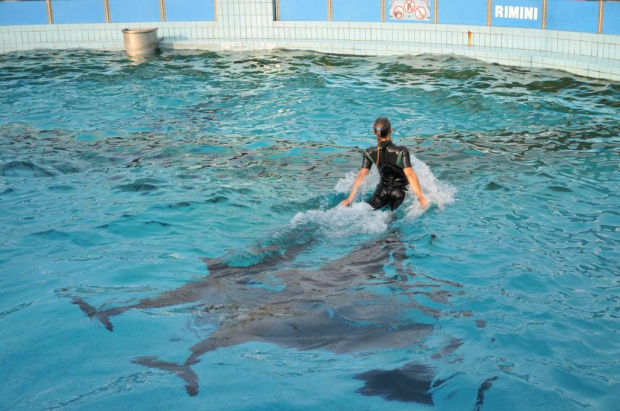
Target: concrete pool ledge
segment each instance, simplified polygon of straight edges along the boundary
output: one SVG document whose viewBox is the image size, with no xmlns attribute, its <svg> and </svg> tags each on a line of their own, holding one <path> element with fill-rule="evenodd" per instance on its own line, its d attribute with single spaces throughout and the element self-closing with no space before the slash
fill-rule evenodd
<svg viewBox="0 0 620 411">
<path fill-rule="evenodd" d="M 497 27 L 436 24 L 359 23 L 339 22 L 290 22 L 276 21 L 267 13 L 249 18 L 242 16 L 219 16 L 218 21 L 202 22 L 160 22 L 0 26 L 0 53 L 38 49 L 73 49 L 124 50 L 122 30 L 126 28 L 144 28 L 157 27 L 162 49 L 170 50 L 254 51 L 280 49 L 306 50 L 328 53 L 367 56 L 435 54 L 462 56 L 492 63 L 527 68 L 542 68 L 562 70 L 575 75 L 620 82 L 620 36 L 577 32 Z"/>
</svg>

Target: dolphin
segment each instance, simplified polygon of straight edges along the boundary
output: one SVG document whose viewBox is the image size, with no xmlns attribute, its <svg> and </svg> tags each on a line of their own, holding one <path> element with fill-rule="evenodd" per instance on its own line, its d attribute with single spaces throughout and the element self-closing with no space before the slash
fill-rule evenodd
<svg viewBox="0 0 620 411">
<path fill-rule="evenodd" d="M 259 341 L 299 350 L 324 350 L 340 354 L 409 347 L 422 344 L 434 329 L 434 321 L 442 314 L 442 310 L 417 301 L 419 296 L 439 304 L 447 304 L 452 293 L 463 285 L 414 273 L 405 262 L 408 256 L 408 248 L 400 239 L 399 233 L 394 232 L 384 237 L 359 246 L 345 256 L 327 263 L 316 269 L 306 269 L 294 266 L 293 261 L 311 242 L 292 235 L 296 239 L 285 251 L 270 252 L 268 247 L 260 248 L 260 253 L 266 253 L 262 259 L 243 267 L 226 263 L 225 258 L 204 259 L 210 275 L 153 298 L 143 299 L 132 305 L 98 310 L 79 297 L 73 297 L 73 301 L 88 317 L 100 321 L 109 331 L 113 331 L 111 318 L 131 309 L 145 309 L 193 303 L 201 307 L 204 315 L 216 323 L 217 327 L 208 337 L 189 348 L 190 354 L 183 363 L 166 362 L 155 356 L 145 356 L 133 359 L 133 363 L 172 372 L 184 381 L 187 393 L 192 397 L 199 393 L 199 377 L 191 367 L 200 361 L 200 357 L 212 351 L 252 341 Z M 404 370 L 406 375 L 419 374 L 421 383 L 409 387 L 417 393 L 407 397 L 428 405 L 433 375 L 430 368 L 423 365 L 411 364 Z M 368 381 L 377 375 L 371 373 L 358 378 Z M 373 388 L 360 392 L 372 395 Z M 419 315 L 412 316 L 412 310 Z"/>
</svg>

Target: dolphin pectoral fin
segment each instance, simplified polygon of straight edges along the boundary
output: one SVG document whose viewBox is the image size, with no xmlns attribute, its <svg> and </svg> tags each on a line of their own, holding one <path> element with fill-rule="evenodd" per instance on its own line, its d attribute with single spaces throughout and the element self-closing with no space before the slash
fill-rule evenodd
<svg viewBox="0 0 620 411">
<path fill-rule="evenodd" d="M 108 316 L 103 314 L 104 313 L 98 313 L 97 312 L 96 317 L 104 326 L 108 331 L 113 332 L 113 326 Z"/>
<path fill-rule="evenodd" d="M 101 322 L 105 327 L 105 328 L 111 332 L 113 331 L 113 326 L 110 320 L 108 315 L 103 312 L 98 312 L 96 308 L 85 302 L 82 298 L 76 297 L 72 297 L 72 303 L 78 305 L 83 312 L 91 319 L 95 318 Z"/>
<path fill-rule="evenodd" d="M 366 396 L 380 396 L 390 401 L 413 402 L 425 405 L 434 406 L 432 394 L 433 391 L 434 369 L 423 364 L 411 363 L 400 368 L 392 370 L 372 370 L 355 376 L 356 379 L 365 381 L 365 386 L 356 391 Z"/>
<path fill-rule="evenodd" d="M 72 297 L 72 303 L 78 305 L 83 312 L 90 318 L 96 314 L 97 310 L 92 306 L 85 302 L 82 298 L 76 297 Z"/>
<path fill-rule="evenodd" d="M 492 387 L 494 381 L 495 381 L 499 378 L 497 376 L 489 378 L 483 382 L 479 388 L 477 396 L 477 399 L 474 410 L 476 411 L 480 411 L 480 410 L 484 403 L 484 397 L 485 391 L 486 391 Z"/>
<path fill-rule="evenodd" d="M 142 365 L 151 368 L 155 368 L 175 373 L 180 378 L 184 380 L 186 384 L 185 387 L 189 396 L 196 396 L 199 391 L 198 377 L 188 364 L 179 365 L 175 363 L 163 361 L 154 356 L 146 356 L 144 357 L 139 357 L 131 360 L 132 363 Z"/>
</svg>

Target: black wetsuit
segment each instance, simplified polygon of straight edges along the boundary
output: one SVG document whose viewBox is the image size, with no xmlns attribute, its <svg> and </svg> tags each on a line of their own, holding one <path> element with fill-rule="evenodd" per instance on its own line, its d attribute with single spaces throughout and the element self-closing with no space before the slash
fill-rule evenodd
<svg viewBox="0 0 620 411">
<path fill-rule="evenodd" d="M 408 181 L 404 173 L 403 168 L 411 167 L 410 156 L 407 148 L 403 146 L 396 146 L 390 141 L 385 141 L 381 143 L 380 155 L 378 156 L 379 150 L 377 146 L 370 147 L 364 151 L 362 168 L 370 169 L 373 163 L 377 165 L 381 180 L 376 189 L 369 203 L 373 208 L 378 209 L 389 205 L 393 211 L 400 206 L 405 198 Z M 377 158 L 379 158 L 379 162 L 377 163 Z"/>
</svg>

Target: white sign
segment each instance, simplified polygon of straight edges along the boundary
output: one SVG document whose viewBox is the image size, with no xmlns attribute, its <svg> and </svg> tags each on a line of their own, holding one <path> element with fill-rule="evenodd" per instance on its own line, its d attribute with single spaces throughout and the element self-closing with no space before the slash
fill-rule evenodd
<svg viewBox="0 0 620 411">
<path fill-rule="evenodd" d="M 397 20 L 407 20 L 430 21 L 430 11 L 429 0 L 390 0 L 390 18 Z"/>
<path fill-rule="evenodd" d="M 507 5 L 495 5 L 495 18 L 517 19 L 526 20 L 538 20 L 538 7 L 509 6 Z"/>
</svg>

